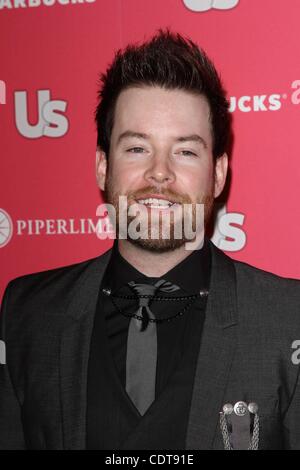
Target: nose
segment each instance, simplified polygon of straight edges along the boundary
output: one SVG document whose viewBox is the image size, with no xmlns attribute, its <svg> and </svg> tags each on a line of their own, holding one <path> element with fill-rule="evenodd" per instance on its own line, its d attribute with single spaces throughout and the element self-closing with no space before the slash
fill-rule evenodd
<svg viewBox="0 0 300 470">
<path fill-rule="evenodd" d="M 176 178 L 175 173 L 170 166 L 170 163 L 166 157 L 167 156 L 160 154 L 154 155 L 149 166 L 145 172 L 144 177 L 150 184 L 169 184 L 174 182 Z"/>
</svg>

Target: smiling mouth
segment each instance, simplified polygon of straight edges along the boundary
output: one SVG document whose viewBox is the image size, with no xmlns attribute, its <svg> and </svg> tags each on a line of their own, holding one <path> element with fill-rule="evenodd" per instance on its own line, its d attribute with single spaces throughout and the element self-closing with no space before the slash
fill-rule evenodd
<svg viewBox="0 0 300 470">
<path fill-rule="evenodd" d="M 156 198 L 146 198 L 144 199 L 140 199 L 136 200 L 137 203 L 146 206 L 147 208 L 165 210 L 170 208 L 170 207 L 178 205 L 178 203 L 166 199 Z"/>
</svg>

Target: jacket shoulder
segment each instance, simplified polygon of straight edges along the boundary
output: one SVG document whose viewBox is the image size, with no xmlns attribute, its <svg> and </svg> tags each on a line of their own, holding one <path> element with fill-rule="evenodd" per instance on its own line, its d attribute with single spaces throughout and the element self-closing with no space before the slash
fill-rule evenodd
<svg viewBox="0 0 300 470">
<path fill-rule="evenodd" d="M 239 261 L 233 261 L 236 273 L 237 302 L 240 312 L 244 312 L 244 319 L 251 322 L 257 322 L 257 325 L 266 324 L 271 330 L 278 329 L 278 334 L 286 334 L 288 330 L 290 334 L 300 334 L 300 280 L 291 278 L 286 278 Z"/>
<path fill-rule="evenodd" d="M 261 269 L 242 261 L 232 260 L 234 264 L 237 275 L 237 277 L 244 281 L 251 282 L 251 284 L 260 285 L 261 287 L 279 290 L 288 288 L 289 289 L 293 289 L 300 290 L 300 280 L 295 278 L 284 277 L 265 270 Z"/>
<path fill-rule="evenodd" d="M 95 265 L 100 266 L 106 263 L 111 250 L 109 250 L 99 256 L 95 257 L 76 263 L 38 272 L 23 275 L 15 278 L 10 281 L 7 286 L 4 295 L 3 302 L 6 297 L 10 296 L 10 303 L 20 306 L 30 304 L 31 299 L 34 302 L 38 301 L 42 303 L 44 299 L 51 303 L 51 299 L 68 299 L 68 293 L 74 292 L 74 287 L 85 278 Z"/>
</svg>

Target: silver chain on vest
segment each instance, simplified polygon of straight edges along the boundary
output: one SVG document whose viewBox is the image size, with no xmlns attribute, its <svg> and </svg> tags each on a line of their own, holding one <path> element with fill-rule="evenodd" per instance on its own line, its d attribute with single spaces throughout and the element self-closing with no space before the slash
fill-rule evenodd
<svg viewBox="0 0 300 470">
<path fill-rule="evenodd" d="M 230 438 L 228 428 L 226 417 L 226 414 L 230 414 L 227 412 L 220 412 L 220 426 L 225 450 L 234 450 L 230 442 Z M 252 436 L 250 440 L 249 446 L 247 450 L 258 450 L 259 440 L 259 417 L 255 409 L 254 416 L 253 429 Z"/>
</svg>

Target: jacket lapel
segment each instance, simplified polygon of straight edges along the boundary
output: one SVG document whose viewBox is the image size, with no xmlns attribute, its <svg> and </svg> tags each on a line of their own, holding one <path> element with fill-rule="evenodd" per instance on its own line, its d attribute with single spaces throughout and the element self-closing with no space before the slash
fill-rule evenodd
<svg viewBox="0 0 300 470">
<path fill-rule="evenodd" d="M 214 438 L 217 428 L 223 398 L 236 345 L 235 331 L 236 319 L 236 290 L 235 269 L 232 261 L 211 243 L 212 259 L 212 269 L 209 298 L 207 303 L 206 316 L 197 366 L 187 433 L 186 449 L 208 449 L 213 447 Z M 103 255 L 97 258 L 90 263 L 73 288 L 74 293 L 66 312 L 65 321 L 61 339 L 60 362 L 60 388 L 62 405 L 64 449 L 85 449 L 86 443 L 86 415 L 87 377 L 90 343 L 99 288 L 111 254 L 110 250 Z"/>
<path fill-rule="evenodd" d="M 186 444 L 186 449 L 212 449 L 215 435 L 219 425 L 219 413 L 223 405 L 223 399 L 236 346 L 236 330 L 235 326 L 237 322 L 236 289 L 235 269 L 233 261 L 211 243 L 212 265 L 210 288 L 200 349 L 196 371 L 187 433 Z"/>
<path fill-rule="evenodd" d="M 90 343 L 99 288 L 107 265 L 111 254 L 111 249 L 101 256 L 92 261 L 81 275 L 73 287 L 73 294 L 72 299 L 66 311 L 65 322 L 62 334 L 60 354 L 60 387 L 63 422 L 63 448 L 72 450 L 75 449 L 85 449 L 86 425 L 87 377 Z"/>
</svg>

